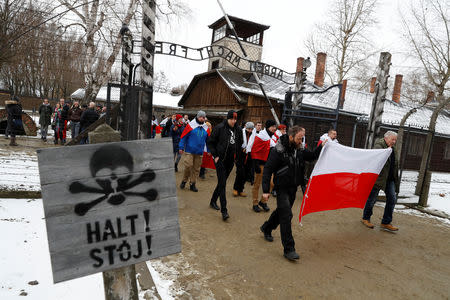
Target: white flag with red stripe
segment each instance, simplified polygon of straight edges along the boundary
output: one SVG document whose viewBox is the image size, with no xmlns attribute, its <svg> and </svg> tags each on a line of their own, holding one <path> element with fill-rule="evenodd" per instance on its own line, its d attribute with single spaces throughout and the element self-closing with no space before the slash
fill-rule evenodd
<svg viewBox="0 0 450 300">
<path fill-rule="evenodd" d="M 270 148 L 275 146 L 276 144 L 274 140 L 270 137 L 266 130 L 267 129 L 264 129 L 259 132 L 255 137 L 253 145 L 251 149 L 251 153 L 252 159 L 258 159 L 263 161 L 267 161 L 269 153 L 270 153 Z"/>
<path fill-rule="evenodd" d="M 381 170 L 392 152 L 392 148 L 370 150 L 347 147 L 336 143 L 327 142 L 322 150 L 318 160 L 311 175 L 305 195 L 302 202 L 299 219 L 300 223 L 303 216 L 310 213 L 322 211 L 353 207 L 358 208 L 363 208 Z"/>
</svg>

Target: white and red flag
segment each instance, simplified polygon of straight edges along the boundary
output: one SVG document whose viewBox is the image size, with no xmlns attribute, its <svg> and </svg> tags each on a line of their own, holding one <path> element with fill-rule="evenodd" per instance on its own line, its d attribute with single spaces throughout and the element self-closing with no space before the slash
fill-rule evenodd
<svg viewBox="0 0 450 300">
<path fill-rule="evenodd" d="M 322 211 L 353 207 L 358 208 L 363 208 L 380 172 L 391 154 L 392 148 L 370 150 L 347 147 L 336 143 L 329 143 L 327 142 L 323 148 L 311 175 L 301 206 L 299 220 L 301 222 L 302 217 L 310 213 Z"/>
<path fill-rule="evenodd" d="M 208 136 L 210 136 L 211 132 L 209 128 L 206 124 L 206 123 L 201 124 L 197 123 L 196 119 L 195 118 L 187 124 L 184 129 L 180 138 L 182 139 L 185 136 L 191 131 L 195 129 L 200 126 L 207 132 Z"/>
<path fill-rule="evenodd" d="M 276 144 L 274 140 L 270 137 L 266 130 L 267 129 L 263 129 L 255 136 L 253 144 L 251 148 L 251 153 L 252 159 L 258 159 L 263 161 L 267 161 L 270 152 L 270 148 L 275 146 Z"/>
</svg>

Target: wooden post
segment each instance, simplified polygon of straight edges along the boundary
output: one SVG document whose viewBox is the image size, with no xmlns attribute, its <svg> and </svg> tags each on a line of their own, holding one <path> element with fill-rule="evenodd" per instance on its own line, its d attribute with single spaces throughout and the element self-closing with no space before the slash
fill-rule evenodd
<svg viewBox="0 0 450 300">
<path fill-rule="evenodd" d="M 142 29 L 142 38 L 141 61 L 141 86 L 145 89 L 142 93 L 140 104 L 140 114 L 139 118 L 140 122 L 139 127 L 140 139 L 150 138 L 151 134 L 152 106 L 153 89 L 154 63 L 155 39 L 155 18 L 156 2 L 153 0 L 142 0 L 142 7 L 143 18 Z"/>
<path fill-rule="evenodd" d="M 103 276 L 105 296 L 105 300 L 138 300 L 138 293 L 136 279 L 135 265 L 132 265 L 123 267 L 103 272 Z M 119 132 L 113 130 L 110 126 L 103 124 L 96 128 L 93 132 L 89 132 L 89 141 L 91 144 L 112 142 L 120 142 L 121 138 Z"/>
<path fill-rule="evenodd" d="M 391 54 L 387 52 L 383 52 L 380 54 L 380 58 L 378 67 L 376 84 L 375 89 L 375 93 L 373 98 L 370 116 L 368 124 L 365 144 L 365 148 L 368 149 L 374 148 L 373 147 L 376 137 L 379 132 L 379 124 L 381 124 L 384 107 L 384 102 L 386 97 L 387 87 L 387 82 L 389 75 L 389 71 L 391 63 Z"/>
</svg>

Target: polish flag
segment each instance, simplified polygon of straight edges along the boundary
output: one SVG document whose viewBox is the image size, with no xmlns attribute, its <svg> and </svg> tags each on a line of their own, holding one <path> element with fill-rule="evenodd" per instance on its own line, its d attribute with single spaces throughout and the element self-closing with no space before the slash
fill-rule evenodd
<svg viewBox="0 0 450 300">
<path fill-rule="evenodd" d="M 322 211 L 353 207 L 358 208 L 363 208 L 380 172 L 391 154 L 392 148 L 370 150 L 353 148 L 344 146 L 337 143 L 331 143 L 327 142 L 323 148 L 309 180 L 305 195 L 303 199 L 300 211 L 299 220 L 301 222 L 302 217 L 310 213 Z"/>
<path fill-rule="evenodd" d="M 180 138 L 182 139 L 185 136 L 191 131 L 195 129 L 200 126 L 207 132 L 207 133 L 209 137 L 211 133 L 209 128 L 206 124 L 206 123 L 201 124 L 201 125 L 197 123 L 196 119 L 194 118 L 193 120 L 188 123 L 182 133 Z"/>
<path fill-rule="evenodd" d="M 266 130 L 267 129 L 264 129 L 259 132 L 255 137 L 253 145 L 251 149 L 251 155 L 253 159 L 258 159 L 263 161 L 267 161 L 270 152 L 270 148 L 275 146 L 276 144 L 274 140 L 270 137 Z"/>
<path fill-rule="evenodd" d="M 212 155 L 208 150 L 207 147 L 207 145 L 205 144 L 202 160 L 201 168 L 214 169 L 216 169 Z"/>
</svg>

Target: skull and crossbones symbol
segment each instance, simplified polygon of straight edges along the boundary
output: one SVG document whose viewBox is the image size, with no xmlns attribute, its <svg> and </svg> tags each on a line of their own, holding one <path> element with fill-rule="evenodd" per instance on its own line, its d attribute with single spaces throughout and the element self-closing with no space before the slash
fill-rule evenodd
<svg viewBox="0 0 450 300">
<path fill-rule="evenodd" d="M 139 177 L 132 179 L 133 165 L 133 158 L 127 150 L 117 145 L 105 145 L 96 150 L 90 160 L 90 169 L 92 177 L 96 177 L 96 181 L 99 187 L 90 187 L 78 181 L 72 182 L 69 187 L 69 191 L 74 194 L 83 193 L 89 193 L 102 194 L 104 195 L 90 202 L 84 202 L 76 204 L 74 210 L 77 215 L 82 216 L 95 206 L 105 200 L 112 205 L 120 205 L 126 200 L 126 196 L 139 196 L 151 201 L 156 200 L 158 195 L 156 189 L 150 189 L 144 192 L 131 192 L 129 190 L 141 184 L 155 180 L 155 172 L 150 169 L 145 170 Z"/>
</svg>

